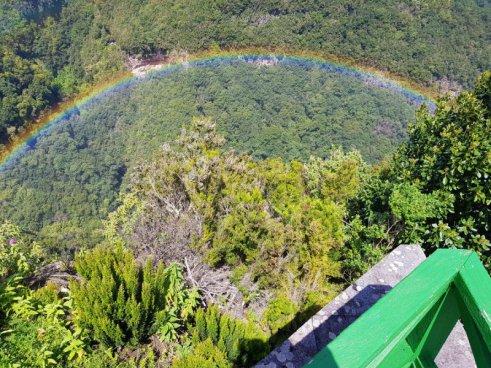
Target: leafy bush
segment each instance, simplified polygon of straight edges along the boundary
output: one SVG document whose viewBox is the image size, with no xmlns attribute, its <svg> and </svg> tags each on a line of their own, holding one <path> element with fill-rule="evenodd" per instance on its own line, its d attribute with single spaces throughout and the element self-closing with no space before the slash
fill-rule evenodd
<svg viewBox="0 0 491 368">
<path fill-rule="evenodd" d="M 15 274 L 20 274 L 25 275 L 34 270 L 41 260 L 43 253 L 42 249 L 38 243 L 30 241 L 22 232 L 20 228 L 8 221 L 6 221 L 0 224 L 0 282 L 5 279 Z"/>
<path fill-rule="evenodd" d="M 345 154 L 341 148 L 332 149 L 327 159 L 323 160 L 317 157 L 310 157 L 309 161 L 304 165 L 305 169 L 306 185 L 311 195 L 315 197 L 330 198 L 337 202 L 343 203 L 355 196 L 359 188 L 362 177 L 368 169 L 368 165 L 365 164 L 359 152 L 353 151 Z"/>
<path fill-rule="evenodd" d="M 5 316 L 10 310 L 15 299 L 26 292 L 23 282 L 25 278 L 31 275 L 34 270 L 40 263 L 43 253 L 42 249 L 38 243 L 30 241 L 21 233 L 21 229 L 10 222 L 6 221 L 0 225 L 0 324 Z"/>
<path fill-rule="evenodd" d="M 346 238 L 347 245 L 344 251 L 342 263 L 342 273 L 345 279 L 350 282 L 360 277 L 371 267 L 381 260 L 390 248 L 392 242 L 391 235 L 387 233 L 384 225 L 378 224 L 365 225 L 358 214 L 346 225 L 344 230 Z"/>
<path fill-rule="evenodd" d="M 415 183 L 427 197 L 425 207 L 433 201 L 428 201 L 429 196 L 439 196 L 434 203 L 443 209 L 429 217 L 430 221 L 417 220 L 427 230 L 421 237 L 428 248 L 453 247 L 474 249 L 479 254 L 487 267 L 491 267 L 491 184 L 491 106 L 489 99 L 491 88 L 491 72 L 486 72 L 481 77 L 473 93 L 464 92 L 454 100 L 444 98 L 440 100 L 434 116 L 423 110 L 415 124 L 409 126 L 409 140 L 399 151 L 394 160 L 393 176 L 396 182 Z"/>
<path fill-rule="evenodd" d="M 121 207 L 110 215 L 107 234 L 112 239 L 125 242 L 139 250 L 142 244 L 163 259 L 169 258 L 182 262 L 196 248 L 212 267 L 228 266 L 245 272 L 234 272 L 235 284 L 248 295 L 251 290 L 281 290 L 299 304 L 303 302 L 305 293 L 312 290 L 329 295 L 337 289 L 326 282 L 328 278 L 339 276 L 339 265 L 333 253 L 341 248 L 343 240 L 344 197 L 336 203 L 334 189 L 317 198 L 310 196 L 306 187 L 304 166 L 298 162 L 286 163 L 279 159 L 257 161 L 250 156 L 223 149 L 224 139 L 217 132 L 214 122 L 208 118 L 195 118 L 182 131 L 177 148 L 165 147 L 150 161 L 140 166 L 133 177 L 133 192 L 123 197 Z M 343 175 L 348 176 L 348 163 L 360 161 L 357 154 L 345 156 L 338 152 L 338 161 L 343 161 Z M 357 185 L 358 166 L 354 166 L 350 191 Z M 333 165 L 330 172 L 337 170 Z"/>
<path fill-rule="evenodd" d="M 369 264 L 379 259 L 383 252 L 398 244 L 410 242 L 420 244 L 430 253 L 438 248 L 462 248 L 475 250 L 487 268 L 491 270 L 491 205 L 491 106 L 490 102 L 491 88 L 491 72 L 485 72 L 479 80 L 474 92 L 464 92 L 453 100 L 448 97 L 440 99 L 434 115 L 424 108 L 419 112 L 417 121 L 409 127 L 409 141 L 402 146 L 390 162 L 366 178 L 356 196 L 350 200 L 348 207 L 350 216 L 346 232 L 349 249 L 344 256 L 343 269 L 348 278 L 359 276 Z"/>
<path fill-rule="evenodd" d="M 278 334 L 281 330 L 286 328 L 289 332 L 293 332 L 291 327 L 289 329 L 289 324 L 293 322 L 296 316 L 300 309 L 298 305 L 284 297 L 279 297 L 269 301 L 268 305 L 262 317 L 264 321 L 269 329 L 272 335 Z"/>
<path fill-rule="evenodd" d="M 20 366 L 37 367 L 76 366 L 82 363 L 90 350 L 88 344 L 86 331 L 75 326 L 71 319 L 73 311 L 73 301 L 70 297 L 59 298 L 54 285 L 49 285 L 35 292 L 28 290 L 23 294 L 15 297 L 10 309 L 7 329 L 0 334 L 0 365 L 8 363 Z"/>
</svg>

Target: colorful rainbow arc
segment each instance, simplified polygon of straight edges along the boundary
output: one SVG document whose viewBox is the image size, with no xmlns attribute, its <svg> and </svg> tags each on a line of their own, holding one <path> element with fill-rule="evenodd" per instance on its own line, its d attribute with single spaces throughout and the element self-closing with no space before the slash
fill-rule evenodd
<svg viewBox="0 0 491 368">
<path fill-rule="evenodd" d="M 420 105 L 425 103 L 434 110 L 434 102 L 432 98 L 413 88 L 407 86 L 403 83 L 367 71 L 362 68 L 331 61 L 323 57 L 303 54 L 271 53 L 232 52 L 218 53 L 209 53 L 193 55 L 186 60 L 175 63 L 164 63 L 154 70 L 148 72 L 143 76 L 136 76 L 128 72 L 122 74 L 107 82 L 94 86 L 90 91 L 67 102 L 55 106 L 51 111 L 38 121 L 18 139 L 8 147 L 6 152 L 0 159 L 0 171 L 6 169 L 27 151 L 36 144 L 38 138 L 48 133 L 55 126 L 67 120 L 81 109 L 89 107 L 103 97 L 121 90 L 129 86 L 151 78 L 160 78 L 187 68 L 229 64 L 239 62 L 279 64 L 286 64 L 295 65 L 307 68 L 318 68 L 327 72 L 348 76 L 361 80 L 371 85 L 391 91 L 404 97 L 411 104 Z"/>
</svg>

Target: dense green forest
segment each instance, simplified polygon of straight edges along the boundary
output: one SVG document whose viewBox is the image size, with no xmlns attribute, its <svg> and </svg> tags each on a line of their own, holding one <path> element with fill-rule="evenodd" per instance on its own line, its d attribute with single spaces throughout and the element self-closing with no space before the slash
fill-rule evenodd
<svg viewBox="0 0 491 368">
<path fill-rule="evenodd" d="M 202 65 L 186 63 L 167 74 L 147 74 L 74 109 L 63 121 L 29 141 L 23 152 L 0 166 L 0 367 L 172 368 L 231 368 L 252 366 L 343 290 L 399 244 L 419 244 L 427 255 L 440 248 L 473 249 L 491 273 L 491 2 L 487 0 L 383 0 L 379 1 L 249 0 L 0 0 L 0 155 L 53 106 L 119 78 L 140 62 L 235 50 L 321 55 L 420 85 L 441 95 L 435 107 L 417 106 L 401 94 L 365 80 L 300 63 L 259 63 L 239 61 Z"/>
<path fill-rule="evenodd" d="M 129 188 L 121 193 L 118 206 L 105 220 L 100 244 L 76 254 L 74 264 L 53 253 L 53 245 L 7 220 L 0 227 L 0 363 L 7 366 L 122 367 L 239 367 L 252 365 L 335 295 L 345 284 L 356 278 L 397 244 L 410 242 L 419 244 L 429 253 L 438 247 L 469 248 L 476 251 L 487 268 L 491 270 L 491 228 L 491 72 L 486 72 L 471 93 L 464 92 L 455 99 L 441 98 L 433 115 L 424 106 L 408 129 L 408 140 L 384 163 L 374 167 L 365 163 L 359 153 L 333 149 L 326 159 L 311 157 L 304 163 L 276 158 L 260 159 L 225 147 L 225 138 L 217 132 L 215 121 L 205 117 L 195 118 L 185 125 L 174 145 L 165 144 L 149 158 L 141 161 L 129 179 Z M 50 280 L 47 265 L 56 271 Z"/>
<path fill-rule="evenodd" d="M 64 239 L 52 239 L 59 250 L 64 245 L 70 248 L 88 244 L 87 233 L 96 233 L 100 222 L 114 206 L 119 192 L 124 186 L 135 163 L 148 157 L 165 142 L 172 142 L 178 135 L 183 122 L 188 121 L 194 116 L 213 116 L 218 123 L 219 132 L 225 135 L 228 147 L 232 147 L 240 152 L 248 152 L 257 158 L 280 157 L 286 160 L 307 161 L 310 156 L 327 157 L 333 146 L 359 150 L 366 161 L 373 163 L 381 160 L 393 152 L 404 139 L 407 123 L 413 120 L 416 107 L 411 105 L 401 96 L 389 91 L 368 85 L 352 77 L 343 76 L 320 69 L 284 64 L 273 66 L 262 66 L 241 62 L 234 62 L 230 64 L 183 69 L 170 75 L 151 77 L 101 99 L 84 108 L 37 140 L 36 145 L 15 163 L 0 173 L 0 219 L 7 218 L 26 229 L 39 231 L 49 237 L 63 232 Z"/>
<path fill-rule="evenodd" d="M 122 0 L 118 1 L 72 0 L 3 0 L 0 6 L 0 143 L 6 144 L 8 139 L 23 131 L 25 126 L 53 103 L 124 69 L 127 58 L 169 53 L 176 51 L 192 52 L 217 47 L 228 48 L 259 47 L 314 51 L 349 58 L 363 64 L 396 73 L 441 90 L 470 87 L 479 73 L 491 67 L 491 46 L 489 28 L 491 5 L 487 0 L 403 1 L 387 0 L 367 3 L 359 0 L 311 1 L 248 0 L 244 1 L 188 1 Z"/>
</svg>

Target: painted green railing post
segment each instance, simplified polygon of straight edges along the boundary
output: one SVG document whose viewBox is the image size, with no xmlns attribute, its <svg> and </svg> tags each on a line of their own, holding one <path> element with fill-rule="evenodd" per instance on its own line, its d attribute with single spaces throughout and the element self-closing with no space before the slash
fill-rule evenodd
<svg viewBox="0 0 491 368">
<path fill-rule="evenodd" d="M 438 250 L 329 344 L 308 363 L 306 367 L 311 368 L 324 367 L 354 368 L 377 367 L 387 368 L 408 367 L 436 367 L 434 360 L 458 320 L 462 321 L 469 340 L 477 367 L 491 367 L 491 279 L 475 252 L 463 250 Z"/>
</svg>

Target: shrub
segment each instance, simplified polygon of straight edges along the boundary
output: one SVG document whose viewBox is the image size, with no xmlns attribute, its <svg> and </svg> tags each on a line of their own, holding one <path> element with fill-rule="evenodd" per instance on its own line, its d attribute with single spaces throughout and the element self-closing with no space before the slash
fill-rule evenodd
<svg viewBox="0 0 491 368">
<path fill-rule="evenodd" d="M 267 353 L 268 349 L 265 336 L 251 323 L 245 323 L 239 320 L 234 319 L 226 314 L 222 314 L 217 307 L 211 306 L 205 312 L 202 308 L 196 312 L 195 319 L 196 324 L 191 330 L 193 343 L 197 347 L 201 343 L 210 340 L 218 349 L 226 354 L 227 359 L 235 364 L 242 366 L 249 366 L 261 359 Z"/>
<path fill-rule="evenodd" d="M 23 235 L 20 228 L 7 221 L 0 225 L 0 324 L 9 311 L 16 298 L 25 293 L 24 278 L 30 276 L 36 267 L 40 264 L 42 253 L 42 249 L 37 243 L 27 240 Z"/>
<path fill-rule="evenodd" d="M 5 223 L 0 223 L 0 282 L 15 274 L 20 274 L 27 276 L 40 262 L 42 255 L 42 250 L 38 243 L 32 242 L 25 238 L 20 228 L 8 221 L 3 222 Z"/>
<path fill-rule="evenodd" d="M 26 289 L 25 295 L 15 297 L 11 308 L 7 327 L 0 335 L 0 366 L 3 367 L 6 362 L 14 366 L 37 367 L 72 366 L 79 366 L 84 360 L 89 350 L 86 332 L 72 323 L 73 309 L 72 300 L 68 297 L 60 299 L 55 294 L 55 287 L 51 285 L 35 292 Z"/>
<path fill-rule="evenodd" d="M 425 228 L 423 239 L 426 247 L 432 250 L 441 247 L 471 248 L 477 252 L 486 266 L 491 269 L 491 229 L 489 220 L 491 215 L 491 106 L 489 102 L 491 87 L 491 73 L 487 72 L 482 75 L 473 93 L 462 92 L 454 101 L 444 98 L 439 101 L 434 115 L 422 109 L 416 123 L 408 127 L 409 141 L 400 148 L 394 159 L 393 175 L 396 182 L 417 183 L 422 193 L 429 195 L 438 195 L 438 200 L 446 206 L 446 211 L 439 210 L 437 218 L 417 219 L 421 226 Z"/>
<path fill-rule="evenodd" d="M 144 267 L 138 266 L 132 253 L 119 247 L 112 249 L 105 249 L 100 246 L 89 252 L 80 254 L 76 259 L 75 264 L 77 271 L 81 277 L 81 281 L 72 281 L 70 285 L 78 314 L 80 325 L 92 331 L 95 339 L 104 345 L 110 347 L 120 347 L 126 344 L 134 346 L 158 330 L 163 328 L 162 323 L 172 323 L 171 328 L 178 328 L 176 321 L 187 316 L 190 310 L 196 303 L 196 294 L 184 288 L 182 275 L 178 264 L 173 264 L 166 269 L 160 262 L 155 271 L 149 258 Z"/>
<path fill-rule="evenodd" d="M 173 368 L 188 368 L 192 367 L 209 368 L 228 368 L 233 366 L 227 359 L 225 353 L 216 346 L 210 338 L 209 338 L 204 341 L 199 342 L 191 352 L 180 358 L 175 359 L 173 363 Z"/>
</svg>

